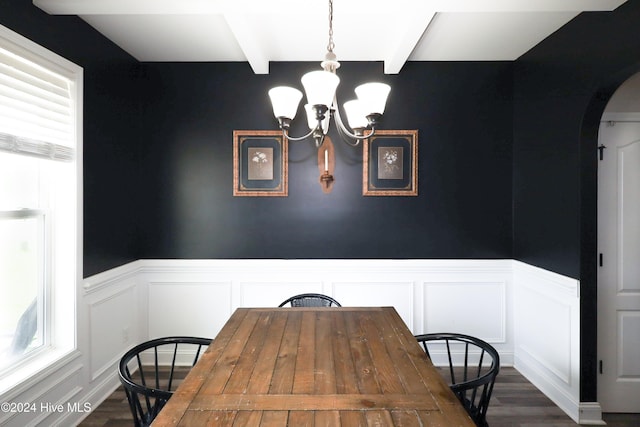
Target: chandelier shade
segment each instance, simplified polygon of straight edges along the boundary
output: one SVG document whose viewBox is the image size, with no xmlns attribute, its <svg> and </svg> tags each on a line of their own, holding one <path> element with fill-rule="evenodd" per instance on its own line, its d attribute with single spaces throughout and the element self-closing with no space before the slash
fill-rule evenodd
<svg viewBox="0 0 640 427">
<path fill-rule="evenodd" d="M 363 111 L 362 105 L 361 101 L 357 100 L 351 100 L 344 103 L 344 109 L 346 114 L 348 125 L 353 129 L 363 129 L 367 127 L 368 123 L 366 115 Z"/>
<path fill-rule="evenodd" d="M 355 88 L 355 92 L 361 104 L 362 108 L 366 115 L 378 114 L 382 115 L 384 112 L 387 98 L 390 91 L 390 86 L 383 83 L 373 82 L 363 84 Z"/>
<path fill-rule="evenodd" d="M 327 71 L 318 71 L 309 72 L 302 76 L 301 81 L 306 94 L 308 104 L 313 106 L 318 105 L 323 105 L 330 108 L 334 100 L 336 89 L 340 81 L 339 77 L 334 73 Z"/>
<path fill-rule="evenodd" d="M 274 115 L 277 118 L 284 118 L 292 120 L 295 118 L 299 103 L 303 95 L 301 91 L 292 87 L 282 86 L 271 88 L 268 93 L 272 104 Z"/>
</svg>

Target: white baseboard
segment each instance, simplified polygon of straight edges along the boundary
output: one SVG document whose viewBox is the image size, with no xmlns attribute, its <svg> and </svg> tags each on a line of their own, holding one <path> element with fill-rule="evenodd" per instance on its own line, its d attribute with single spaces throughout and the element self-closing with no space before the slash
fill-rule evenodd
<svg viewBox="0 0 640 427">
<path fill-rule="evenodd" d="M 580 415 L 580 402 L 573 396 L 567 393 L 566 389 L 557 386 L 557 383 L 543 373 L 537 370 L 535 363 L 525 362 L 516 356 L 514 368 L 520 373 L 530 382 L 535 386 L 561 409 L 571 418 L 577 423 Z"/>
<path fill-rule="evenodd" d="M 598 402 L 580 402 L 578 415 L 579 413 L 578 423 L 582 425 L 606 425 L 602 418 L 602 408 Z"/>
<path fill-rule="evenodd" d="M 119 379 L 116 374 L 106 377 L 93 387 L 93 389 L 86 393 L 83 402 L 89 403 L 93 411 L 101 404 L 121 385 Z M 76 415 L 73 425 L 78 424 L 87 417 L 91 413 L 80 413 Z M 113 372 L 116 372 L 117 367 L 114 367 Z"/>
</svg>

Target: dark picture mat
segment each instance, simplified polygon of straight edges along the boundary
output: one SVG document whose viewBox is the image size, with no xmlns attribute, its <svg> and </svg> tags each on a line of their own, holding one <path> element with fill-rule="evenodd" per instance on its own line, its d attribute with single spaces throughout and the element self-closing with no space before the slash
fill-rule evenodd
<svg viewBox="0 0 640 427">
<path fill-rule="evenodd" d="M 281 131 L 234 131 L 234 196 L 287 196 L 288 189 L 287 158 L 287 143 Z M 251 163 L 256 159 L 272 170 L 262 173 L 255 169 L 258 165 Z M 257 159 L 256 152 L 261 153 L 261 157 Z"/>
<path fill-rule="evenodd" d="M 377 132 L 374 136 L 365 141 L 363 156 L 363 194 L 377 196 L 417 196 L 417 130 L 386 130 Z M 390 155 L 390 159 L 383 158 L 385 154 Z M 389 170 L 382 170 L 389 166 Z"/>
</svg>

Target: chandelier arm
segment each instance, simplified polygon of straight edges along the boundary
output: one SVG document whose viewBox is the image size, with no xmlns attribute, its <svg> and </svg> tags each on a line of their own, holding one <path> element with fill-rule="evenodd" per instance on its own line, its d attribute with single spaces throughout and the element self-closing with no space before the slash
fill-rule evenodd
<svg viewBox="0 0 640 427">
<path fill-rule="evenodd" d="M 297 137 L 290 136 L 285 128 L 282 129 L 283 134 L 288 140 L 293 141 L 301 141 L 313 135 L 318 129 L 318 127 L 317 127 L 313 129 L 309 132 L 309 133 L 303 136 Z"/>
<path fill-rule="evenodd" d="M 352 147 L 356 147 L 360 144 L 360 140 L 358 139 L 351 138 L 346 134 L 343 126 L 337 125 L 339 126 L 336 126 L 338 132 L 343 142 Z"/>
</svg>

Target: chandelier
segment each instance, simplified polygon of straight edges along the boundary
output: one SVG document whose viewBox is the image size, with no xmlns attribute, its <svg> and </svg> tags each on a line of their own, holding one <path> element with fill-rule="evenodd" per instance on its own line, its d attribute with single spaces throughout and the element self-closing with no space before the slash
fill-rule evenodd
<svg viewBox="0 0 640 427">
<path fill-rule="evenodd" d="M 335 45 L 333 39 L 333 0 L 329 0 L 329 26 L 327 52 L 321 64 L 322 70 L 312 71 L 303 75 L 301 80 L 306 96 L 307 102 L 304 106 L 310 131 L 306 134 L 298 137 L 290 136 L 289 130 L 303 95 L 301 91 L 293 87 L 283 86 L 274 87 L 268 91 L 274 114 L 285 137 L 292 141 L 299 141 L 312 137 L 318 150 L 318 164 L 321 171 L 320 181 L 325 192 L 329 192 L 333 183 L 333 147 L 327 135 L 332 117 L 334 117 L 338 132 L 343 140 L 350 145 L 356 146 L 363 140 L 373 136 L 384 111 L 390 86 L 383 83 L 372 82 L 363 84 L 355 88 L 356 99 L 345 102 L 344 109 L 350 130 L 344 123 L 341 117 L 336 94 L 336 90 L 340 80 L 336 73 L 340 65 L 334 52 Z"/>
</svg>

